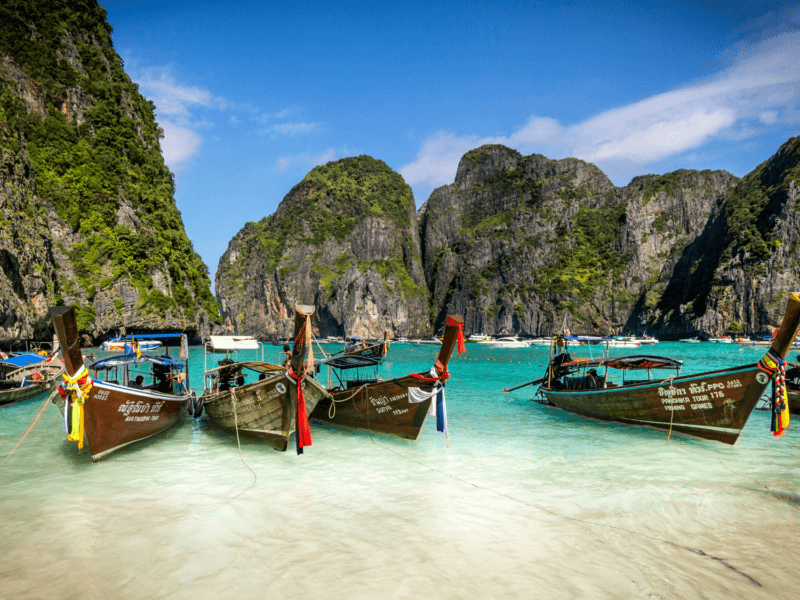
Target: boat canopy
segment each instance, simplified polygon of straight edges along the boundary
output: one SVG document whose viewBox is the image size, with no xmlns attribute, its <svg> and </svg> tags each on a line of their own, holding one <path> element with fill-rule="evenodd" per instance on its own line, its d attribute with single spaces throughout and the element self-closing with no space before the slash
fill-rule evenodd
<svg viewBox="0 0 800 600">
<path fill-rule="evenodd" d="M 210 341 L 206 344 L 212 351 L 224 351 L 247 350 L 258 350 L 260 347 L 259 342 L 250 336 L 210 336 Z"/>
<path fill-rule="evenodd" d="M 90 365 L 89 368 L 93 370 L 108 370 L 122 366 L 134 364 L 142 364 L 146 363 L 179 369 L 184 369 L 184 363 L 166 356 L 160 357 L 156 357 L 143 355 L 137 359 L 135 354 L 126 354 L 118 356 L 114 356 L 102 359 Z"/>
<path fill-rule="evenodd" d="M 620 357 L 590 359 L 592 358 L 581 358 L 562 363 L 562 368 L 573 369 L 609 366 L 607 367 L 623 370 L 677 369 L 682 367 L 684 362 L 665 357 L 646 355 L 629 355 Z"/>
<path fill-rule="evenodd" d="M 382 361 L 378 358 L 359 355 L 339 355 L 321 361 L 317 364 L 323 364 L 337 369 L 344 370 L 356 368 L 370 367 L 379 365 Z"/>
<path fill-rule="evenodd" d="M 34 364 L 41 363 L 47 359 L 43 356 L 38 354 L 24 353 L 7 357 L 7 358 L 0 360 L 0 364 L 16 367 L 25 367 Z"/>
<path fill-rule="evenodd" d="M 112 338 L 107 341 L 124 341 L 129 340 L 132 338 L 136 340 L 156 339 L 169 338 L 179 338 L 184 334 L 178 333 L 156 333 L 152 334 L 130 334 L 122 337 Z"/>
</svg>

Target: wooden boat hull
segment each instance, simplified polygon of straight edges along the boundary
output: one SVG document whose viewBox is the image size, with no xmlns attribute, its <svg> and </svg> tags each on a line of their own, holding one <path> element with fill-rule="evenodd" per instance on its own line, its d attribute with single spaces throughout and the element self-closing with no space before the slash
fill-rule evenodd
<svg viewBox="0 0 800 600">
<path fill-rule="evenodd" d="M 0 407 L 8 405 L 35 397 L 51 391 L 59 385 L 64 368 L 62 363 L 43 363 L 40 365 L 33 365 L 26 370 L 32 371 L 44 372 L 46 377 L 42 380 L 28 382 L 23 386 L 16 385 L 16 386 L 0 389 Z M 22 384 L 22 379 L 18 382 Z"/>
<path fill-rule="evenodd" d="M 704 439 L 714 440 L 733 445 L 737 443 L 748 419 L 770 379 L 755 364 L 740 367 L 675 378 L 671 385 L 668 380 L 637 385 L 580 391 L 541 389 L 544 396 L 554 405 L 572 413 L 598 420 L 653 428 Z"/>
<path fill-rule="evenodd" d="M 95 380 L 84 406 L 85 415 L 84 419 L 85 437 L 93 461 L 100 460 L 117 450 L 132 443 L 145 439 L 169 429 L 181 421 L 187 409 L 189 398 L 188 394 L 180 396 L 160 393 L 156 391 L 135 389 Z M 59 397 L 57 401 L 63 417 L 65 406 L 64 400 Z"/>
<path fill-rule="evenodd" d="M 287 376 L 282 371 L 265 379 L 235 388 L 235 405 L 231 390 L 205 393 L 202 398 L 203 406 L 209 421 L 216 426 L 229 431 L 238 431 L 242 434 L 258 438 L 280 451 L 286 451 L 291 433 L 296 429 L 297 386 L 295 380 Z M 327 395 L 326 389 L 314 380 L 307 377 L 304 381 L 304 393 L 307 415 L 311 415 L 318 402 Z"/>
<path fill-rule="evenodd" d="M 429 384 L 421 380 L 408 376 L 397 380 L 381 381 L 345 390 L 331 391 L 330 397 L 320 401 L 312 415 L 314 419 L 347 428 L 379 432 L 415 441 L 420 437 L 432 399 L 428 399 L 418 403 L 409 402 L 408 387 L 418 387 L 429 394 L 434 388 Z"/>
</svg>

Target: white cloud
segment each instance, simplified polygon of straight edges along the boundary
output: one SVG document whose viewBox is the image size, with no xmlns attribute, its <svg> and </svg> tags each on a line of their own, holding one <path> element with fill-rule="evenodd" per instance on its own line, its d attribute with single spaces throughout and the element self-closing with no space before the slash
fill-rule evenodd
<svg viewBox="0 0 800 600">
<path fill-rule="evenodd" d="M 202 138 L 197 132 L 190 128 L 182 126 L 167 120 L 161 120 L 159 124 L 164 130 L 164 138 L 161 142 L 161 147 L 165 161 L 172 171 L 179 172 L 185 168 L 187 164 L 200 150 L 202 143 Z"/>
<path fill-rule="evenodd" d="M 453 182 L 460 157 L 468 150 L 489 143 L 504 144 L 524 152 L 539 152 L 552 157 L 574 156 L 597 164 L 618 182 L 654 162 L 697 148 L 714 139 L 742 139 L 758 134 L 768 127 L 791 122 L 800 92 L 800 32 L 781 32 L 748 46 L 739 45 L 737 57 L 732 66 L 703 81 L 602 113 L 581 123 L 564 125 L 551 118 L 532 116 L 526 124 L 508 135 L 494 136 L 458 135 L 451 132 L 436 132 L 423 143 L 414 161 L 401 167 L 399 171 L 410 185 L 433 187 Z"/>
<path fill-rule="evenodd" d="M 260 135 L 268 135 L 274 139 L 281 135 L 292 136 L 309 134 L 318 131 L 320 127 L 320 123 L 312 123 L 302 122 L 300 123 L 281 123 L 273 125 L 267 128 L 256 131 Z"/>
</svg>

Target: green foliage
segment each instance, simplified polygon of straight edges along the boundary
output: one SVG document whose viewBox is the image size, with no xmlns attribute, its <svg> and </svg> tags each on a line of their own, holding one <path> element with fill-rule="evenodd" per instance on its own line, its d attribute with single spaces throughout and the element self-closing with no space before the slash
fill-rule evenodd
<svg viewBox="0 0 800 600">
<path fill-rule="evenodd" d="M 298 265 L 294 264 L 292 265 L 287 265 L 280 268 L 279 272 L 279 276 L 281 280 L 285 280 L 287 276 L 297 271 L 299 267 Z"/>
<path fill-rule="evenodd" d="M 685 178 L 686 171 L 681 170 L 658 176 L 643 176 L 646 185 L 642 202 L 643 207 L 649 202 L 655 194 L 665 191 L 667 195 L 673 195 L 675 188 L 679 186 L 685 188 L 696 188 L 696 185 L 691 181 Z"/>
<path fill-rule="evenodd" d="M 22 136 L 35 169 L 37 193 L 53 204 L 59 215 L 84 239 L 68 253 L 79 281 L 89 297 L 120 277 L 127 277 L 140 292 L 144 307 L 162 314 L 169 302 L 150 293 L 152 284 L 148 273 L 166 267 L 177 291 L 172 305 L 180 304 L 187 319 L 202 305 L 212 322 L 219 322 L 216 302 L 210 290 L 208 271 L 186 236 L 180 213 L 175 206 L 173 177 L 165 165 L 157 142 L 163 134 L 155 121 L 153 103 L 144 99 L 123 69 L 121 60 L 113 48 L 105 11 L 94 0 L 8 0 L 0 4 L 0 54 L 8 54 L 25 73 L 43 87 L 46 114 L 42 115 L 27 111 L 23 103 L 6 91 L 0 93 L 0 123 Z M 76 114 L 65 116 L 66 100 L 71 90 L 77 87 L 96 100 L 79 122 Z M 128 227 L 117 224 L 121 198 L 128 200 L 142 226 L 134 235 Z M 74 47 L 86 76 L 57 55 L 72 55 Z M 83 307 L 81 331 L 87 331 L 93 310 Z M 1 144 L 18 152 L 19 143 L 9 144 L 6 135 Z M 112 278 L 98 278 L 102 271 L 115 273 Z"/>
<path fill-rule="evenodd" d="M 248 223 L 242 233 L 246 239 L 257 239 L 261 252 L 268 258 L 268 270 L 276 268 L 285 254 L 288 244 L 293 242 L 321 246 L 326 239 L 333 238 L 341 243 L 364 217 L 370 216 L 387 218 L 402 228 L 410 227 L 414 204 L 413 193 L 402 177 L 380 161 L 364 155 L 332 162 L 315 168 L 286 196 L 284 211 L 266 217 L 255 223 Z"/>
<path fill-rule="evenodd" d="M 560 232 L 560 238 L 557 242 L 558 260 L 543 268 L 540 273 L 539 294 L 550 293 L 560 293 L 577 296 L 583 300 L 589 300 L 599 287 L 606 287 L 610 278 L 618 275 L 631 259 L 629 255 L 620 253 L 618 249 L 621 227 L 625 219 L 626 202 L 616 204 L 608 199 L 600 208 L 581 207 L 574 217 L 574 225 L 571 232 L 571 239 L 567 239 L 565 229 Z"/>
<path fill-rule="evenodd" d="M 666 225 L 671 218 L 670 214 L 666 212 L 661 212 L 655 220 L 653 221 L 652 226 L 659 234 L 663 234 L 665 230 Z"/>
<path fill-rule="evenodd" d="M 775 229 L 775 213 L 780 207 L 772 201 L 782 202 L 791 181 L 800 181 L 800 136 L 787 141 L 782 147 L 780 151 L 787 166 L 779 178 L 772 173 L 768 178 L 765 174 L 769 161 L 762 163 L 756 170 L 744 177 L 726 198 L 722 206 L 722 211 L 728 233 L 728 240 L 721 258 L 722 263 L 729 261 L 737 250 L 743 250 L 749 253 L 751 261 L 758 263 L 768 257 L 780 244 L 778 239 L 779 233 Z"/>
</svg>

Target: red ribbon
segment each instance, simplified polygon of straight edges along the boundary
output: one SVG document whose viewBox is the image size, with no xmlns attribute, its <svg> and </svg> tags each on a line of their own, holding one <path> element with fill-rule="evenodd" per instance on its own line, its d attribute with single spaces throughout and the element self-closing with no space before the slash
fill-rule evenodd
<svg viewBox="0 0 800 600">
<path fill-rule="evenodd" d="M 297 424 L 296 429 L 297 453 L 302 455 L 303 446 L 311 446 L 312 442 L 303 389 L 302 384 L 305 374 L 299 376 L 289 367 L 289 375 L 296 380 L 297 386 Z"/>
<path fill-rule="evenodd" d="M 463 333 L 463 324 L 457 322 L 449 316 L 447 316 L 446 321 L 446 326 L 454 326 L 458 328 L 458 339 L 457 337 L 458 345 L 458 354 L 464 353 L 466 351 L 464 338 Z"/>
</svg>

